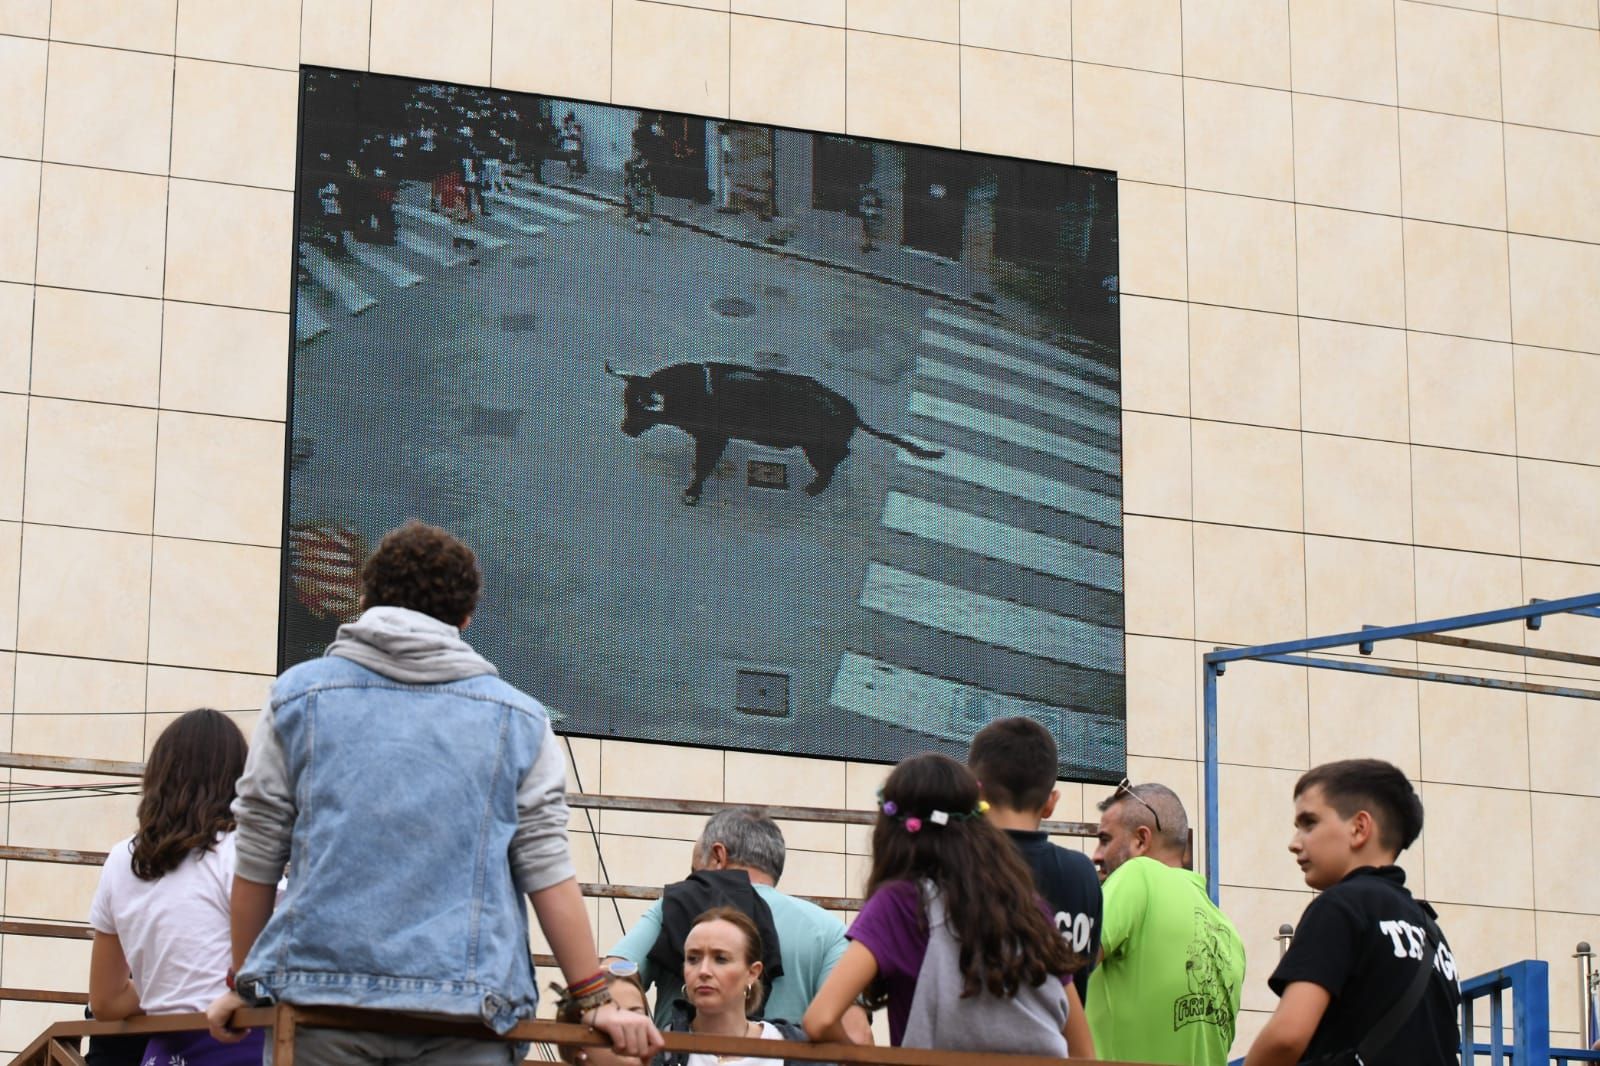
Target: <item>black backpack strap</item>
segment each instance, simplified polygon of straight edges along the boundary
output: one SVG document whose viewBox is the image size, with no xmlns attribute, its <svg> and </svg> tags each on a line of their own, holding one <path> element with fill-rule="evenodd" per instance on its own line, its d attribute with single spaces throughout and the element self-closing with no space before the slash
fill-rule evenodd
<svg viewBox="0 0 1600 1066">
<path fill-rule="evenodd" d="M 1405 993 L 1373 1027 L 1355 1048 L 1358 1061 L 1364 1063 L 1374 1060 L 1377 1053 L 1385 1049 L 1416 1010 L 1420 1003 L 1434 969 L 1438 951 L 1443 942 L 1442 934 L 1428 912 L 1427 905 L 1419 900 L 1426 932 L 1425 939 L 1432 949 L 1425 952 L 1423 960 Z"/>
</svg>

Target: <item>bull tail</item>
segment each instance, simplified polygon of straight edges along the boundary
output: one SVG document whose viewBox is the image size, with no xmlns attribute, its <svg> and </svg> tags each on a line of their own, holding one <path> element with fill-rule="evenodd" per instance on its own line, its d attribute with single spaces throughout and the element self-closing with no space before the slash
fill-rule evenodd
<svg viewBox="0 0 1600 1066">
<path fill-rule="evenodd" d="M 871 435 L 889 442 L 919 458 L 932 460 L 943 457 L 945 453 L 943 449 L 931 449 L 923 447 L 905 438 L 889 432 L 878 429 L 858 418 L 857 425 Z"/>
</svg>

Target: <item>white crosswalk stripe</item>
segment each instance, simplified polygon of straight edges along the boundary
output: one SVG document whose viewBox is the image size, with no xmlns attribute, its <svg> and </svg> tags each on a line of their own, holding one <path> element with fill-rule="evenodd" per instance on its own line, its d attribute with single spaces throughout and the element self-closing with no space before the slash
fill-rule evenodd
<svg viewBox="0 0 1600 1066">
<path fill-rule="evenodd" d="M 328 331 L 330 325 L 311 306 L 302 292 L 297 291 L 295 308 L 296 340 L 300 343 L 305 343 Z"/>
<path fill-rule="evenodd" d="M 302 243 L 299 248 L 301 260 L 312 279 L 331 294 L 352 315 L 357 315 L 376 305 L 376 299 L 362 288 L 322 252 L 308 244 Z"/>
<path fill-rule="evenodd" d="M 482 224 L 489 226 L 497 226 L 510 229 L 527 236 L 538 236 L 547 232 L 546 227 L 533 223 L 526 222 L 503 211 L 501 211 L 482 219 Z"/>
<path fill-rule="evenodd" d="M 454 237 L 462 237 L 476 242 L 479 248 L 488 251 L 506 247 L 509 242 L 500 238 L 461 226 L 442 215 L 408 205 L 397 205 L 396 211 L 404 216 L 423 223 L 435 228 L 447 231 Z"/>
<path fill-rule="evenodd" d="M 946 447 L 944 456 L 934 459 L 922 459 L 901 451 L 898 456 L 900 461 L 916 467 L 936 472 L 963 482 L 1042 505 L 1064 513 L 1079 515 L 1112 526 L 1120 521 L 1121 504 L 1113 497 L 956 449 Z M 932 447 L 930 441 L 917 442 Z"/>
<path fill-rule="evenodd" d="M 1109 436 L 1117 436 L 1119 429 L 1117 416 L 1111 413 L 1091 413 L 1053 400 L 1037 391 L 1020 387 L 932 359 L 918 356 L 915 372 L 923 377 L 952 384 L 972 391 L 984 393 L 1011 404 L 1037 411 Z"/>
<path fill-rule="evenodd" d="M 1055 727 L 1061 711 L 1055 707 L 925 674 L 852 652 L 844 653 L 829 696 L 832 706 L 940 737 L 968 737 L 996 718 L 1025 715 Z"/>
<path fill-rule="evenodd" d="M 973 343 L 935 330 L 922 329 L 919 336 L 921 343 L 952 354 L 982 361 L 1018 374 L 1031 377 L 1105 405 L 1114 410 L 1120 408 L 1119 398 L 1114 390 L 1085 380 L 1067 371 L 1045 366 L 1028 359 L 997 349 Z"/>
<path fill-rule="evenodd" d="M 928 318 L 938 323 L 1005 344 L 1016 346 L 1043 357 L 1053 365 L 1066 365 L 1106 381 L 1116 381 L 1116 372 L 1103 364 L 1054 345 L 987 323 L 968 318 L 943 308 L 933 307 L 927 313 Z"/>
<path fill-rule="evenodd" d="M 396 262 L 385 255 L 357 241 L 352 241 L 349 246 L 349 252 L 358 261 L 368 268 L 382 275 L 397 287 L 405 288 L 420 284 L 423 280 L 422 276 Z"/>
<path fill-rule="evenodd" d="M 887 528 L 1082 584 L 1116 592 L 1122 589 L 1121 564 L 1117 557 L 1029 530 L 1019 529 L 991 519 L 891 490 L 886 496 L 882 524 Z"/>
<path fill-rule="evenodd" d="M 541 216 L 559 224 L 568 224 L 579 220 L 580 216 L 571 211 L 545 204 L 537 200 L 501 191 L 490 191 L 486 197 L 497 204 L 507 205 L 522 211 Z"/>
<path fill-rule="evenodd" d="M 466 258 L 448 247 L 443 246 L 408 229 L 400 229 L 396 234 L 398 243 L 413 252 L 446 267 L 455 267 L 465 262 Z"/>
<path fill-rule="evenodd" d="M 580 209 L 592 212 L 604 212 L 611 206 L 607 203 L 590 197 L 579 195 L 557 187 L 535 183 L 524 179 L 506 178 L 506 184 L 515 189 L 544 198 L 551 198 Z"/>
<path fill-rule="evenodd" d="M 1120 458 L 1109 451 L 1079 442 L 1026 423 L 968 405 L 913 391 L 909 406 L 911 413 L 992 437 L 1105 473 L 1116 475 L 1120 469 Z"/>
<path fill-rule="evenodd" d="M 954 635 L 1056 661 L 1068 662 L 1094 670 L 1119 671 L 1123 668 L 1123 639 L 1120 631 L 1048 612 L 1037 608 L 967 590 L 879 563 L 869 562 L 860 601 L 865 608 Z"/>
</svg>

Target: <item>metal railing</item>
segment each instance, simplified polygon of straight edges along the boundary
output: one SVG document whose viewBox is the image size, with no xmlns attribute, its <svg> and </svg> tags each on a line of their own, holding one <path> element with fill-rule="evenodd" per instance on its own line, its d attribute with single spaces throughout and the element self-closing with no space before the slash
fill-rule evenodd
<svg viewBox="0 0 1600 1066">
<path fill-rule="evenodd" d="M 1485 1056 L 1490 1066 L 1522 1066 L 1551 1063 L 1562 1066 L 1574 1063 L 1600 1062 L 1600 1052 L 1579 1048 L 1552 1048 L 1549 1020 L 1549 964 L 1541 960 L 1524 960 L 1462 981 L 1461 1027 L 1461 1066 L 1474 1066 Z M 1487 1040 L 1481 1040 L 1478 1027 L 1482 1022 L 1480 1007 L 1488 1007 Z M 1510 993 L 1510 1031 L 1506 1027 L 1506 993 Z"/>
</svg>

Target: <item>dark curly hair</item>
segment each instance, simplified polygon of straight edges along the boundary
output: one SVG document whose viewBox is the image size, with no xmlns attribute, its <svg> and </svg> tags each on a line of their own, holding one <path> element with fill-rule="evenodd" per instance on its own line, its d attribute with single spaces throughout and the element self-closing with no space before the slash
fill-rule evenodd
<svg viewBox="0 0 1600 1066">
<path fill-rule="evenodd" d="M 245 766 L 247 747 L 242 733 L 232 720 L 217 710 L 202 708 L 182 714 L 160 734 L 147 761 L 138 813 L 138 829 L 131 843 L 133 873 L 142 880 L 153 881 L 176 869 L 192 852 L 212 850 L 220 834 L 236 828 L 230 806 L 235 796 L 235 785 Z"/>
<path fill-rule="evenodd" d="M 418 611 L 450 625 L 461 626 L 475 610 L 481 586 L 481 574 L 474 552 L 453 535 L 438 527 L 413 520 L 386 534 L 362 570 L 363 607 L 394 606 Z"/>
<path fill-rule="evenodd" d="M 941 894 L 950 928 L 960 945 L 959 962 L 963 977 L 963 997 L 985 990 L 998 997 L 1011 997 L 1023 986 L 1032 987 L 1080 968 L 1088 961 L 1073 953 L 1039 905 L 1032 874 L 1009 839 L 976 811 L 980 799 L 978 779 L 964 766 L 944 754 L 928 753 L 907 758 L 896 766 L 884 783 L 881 800 L 894 802 L 894 817 L 879 811 L 873 831 L 872 863 L 866 890 L 868 897 L 890 881 L 931 882 Z M 878 981 L 868 990 L 868 1005 L 881 1006 L 888 997 Z M 930 815 L 935 809 L 956 816 L 943 825 L 933 824 Z M 911 817 L 923 823 L 916 833 L 906 827 Z"/>
</svg>

